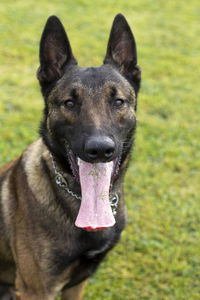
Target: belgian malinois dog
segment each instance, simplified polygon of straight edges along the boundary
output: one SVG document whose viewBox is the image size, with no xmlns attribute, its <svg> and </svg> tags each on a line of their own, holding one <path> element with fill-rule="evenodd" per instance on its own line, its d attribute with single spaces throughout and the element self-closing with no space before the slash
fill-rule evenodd
<svg viewBox="0 0 200 300">
<path fill-rule="evenodd" d="M 130 157 L 130 152 L 133 144 L 136 121 L 137 96 L 140 85 L 141 72 L 137 64 L 136 44 L 130 28 L 125 18 L 120 13 L 114 20 L 103 65 L 98 67 L 79 68 L 71 49 L 69 41 L 62 24 L 56 16 L 51 16 L 47 21 L 41 38 L 40 49 L 40 66 L 37 73 L 45 103 L 40 129 L 41 138 L 29 146 L 21 156 L 0 169 L 0 299 L 43 300 L 53 300 L 61 293 L 62 300 L 80 300 L 87 280 L 91 276 L 107 253 L 118 241 L 126 223 L 126 211 L 123 196 L 123 179 Z"/>
</svg>

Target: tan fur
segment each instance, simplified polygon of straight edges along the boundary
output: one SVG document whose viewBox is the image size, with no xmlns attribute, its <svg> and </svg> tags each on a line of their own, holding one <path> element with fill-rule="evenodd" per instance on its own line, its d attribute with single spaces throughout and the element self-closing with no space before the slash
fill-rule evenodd
<svg viewBox="0 0 200 300">
<path fill-rule="evenodd" d="M 74 300 L 82 300 L 84 290 L 87 284 L 87 280 L 84 280 L 86 281 L 80 283 L 80 284 L 65 291 L 63 291 L 61 300 L 69 300 L 67 299 Z"/>
<path fill-rule="evenodd" d="M 47 162 L 50 159 L 49 152 L 44 144 L 40 138 L 39 140 L 38 140 L 34 143 L 30 145 L 24 153 L 23 158 L 23 162 L 29 186 L 30 186 L 32 191 L 36 198 L 41 204 L 45 204 L 50 203 L 53 199 L 53 193 L 50 183 L 49 185 L 49 180 L 45 175 L 42 169 L 41 162 L 41 157 L 43 157 Z"/>
<path fill-rule="evenodd" d="M 9 226 L 11 222 L 10 208 L 8 204 L 9 203 L 8 201 L 10 197 L 9 183 L 10 177 L 9 179 L 10 172 L 8 172 L 7 176 L 2 185 L 1 192 L 2 214 L 3 212 L 5 223 L 5 228 L 7 229 Z"/>
<path fill-rule="evenodd" d="M 87 280 L 85 280 L 85 281 L 76 286 L 66 290 L 62 292 L 62 294 L 61 299 L 64 300 L 69 300 L 67 299 L 74 300 L 82 300 L 84 290 L 87 284 Z M 20 292 L 16 292 L 15 294 L 17 300 L 51 300 L 55 299 L 55 296 L 41 295 L 32 295 L 29 293 L 25 292 L 21 294 Z"/>
<path fill-rule="evenodd" d="M 15 159 L 9 162 L 0 168 L 0 178 L 2 174 L 3 174 L 13 166 L 15 165 L 18 160 L 18 158 L 15 158 Z"/>
</svg>

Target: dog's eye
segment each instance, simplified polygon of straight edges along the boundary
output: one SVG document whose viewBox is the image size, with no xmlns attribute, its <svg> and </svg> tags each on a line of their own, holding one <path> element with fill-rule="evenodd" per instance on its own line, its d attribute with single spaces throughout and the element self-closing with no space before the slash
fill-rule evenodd
<svg viewBox="0 0 200 300">
<path fill-rule="evenodd" d="M 70 109 L 74 108 L 75 104 L 75 102 L 73 100 L 69 99 L 64 101 L 64 105 L 65 107 Z"/>
<path fill-rule="evenodd" d="M 114 105 L 115 107 L 119 107 L 123 106 L 124 102 L 126 102 L 122 99 L 115 99 L 114 101 Z"/>
</svg>

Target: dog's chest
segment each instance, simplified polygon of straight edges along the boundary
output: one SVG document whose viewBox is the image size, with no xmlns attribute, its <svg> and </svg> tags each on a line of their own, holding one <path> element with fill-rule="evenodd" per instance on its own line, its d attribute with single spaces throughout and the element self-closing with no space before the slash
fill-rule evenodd
<svg viewBox="0 0 200 300">
<path fill-rule="evenodd" d="M 71 245 L 70 250 L 63 247 L 54 251 L 51 263 L 51 274 L 56 278 L 66 276 L 63 274 L 67 274 L 66 287 L 70 287 L 87 278 L 92 275 L 104 257 L 108 250 L 114 246 L 117 242 L 119 238 L 120 233 L 114 228 L 110 228 L 107 233 L 98 232 L 96 233 L 91 233 L 83 232 L 71 241 Z"/>
<path fill-rule="evenodd" d="M 54 249 L 51 254 L 51 260 L 52 268 L 54 274 L 60 274 L 64 271 L 75 261 L 82 260 L 87 261 L 92 263 L 93 260 L 98 260 L 98 257 L 101 257 L 105 253 L 111 248 L 112 248 L 119 238 L 120 232 L 117 232 L 115 228 L 113 228 L 108 230 L 108 232 L 103 232 L 89 233 L 84 231 L 79 234 L 75 235 L 70 241 L 64 243 L 64 238 L 62 243 L 57 242 L 57 247 L 52 245 L 52 249 Z"/>
<path fill-rule="evenodd" d="M 110 241 L 107 241 L 106 243 L 99 248 L 98 249 L 94 249 L 94 248 L 87 251 L 85 254 L 88 258 L 94 258 L 100 254 L 104 253 L 105 252 L 109 249 L 111 244 Z"/>
<path fill-rule="evenodd" d="M 119 238 L 120 232 L 117 231 L 115 226 L 113 227 L 108 229 L 104 231 L 91 233 L 84 233 L 82 237 L 82 241 L 83 240 L 86 247 L 86 250 L 84 254 L 85 255 L 90 258 L 92 258 L 107 251 L 115 242 Z"/>
</svg>

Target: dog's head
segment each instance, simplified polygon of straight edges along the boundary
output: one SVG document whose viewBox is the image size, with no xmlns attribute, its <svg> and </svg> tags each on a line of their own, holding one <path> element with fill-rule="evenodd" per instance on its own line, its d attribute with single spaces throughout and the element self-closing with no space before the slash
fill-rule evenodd
<svg viewBox="0 0 200 300">
<path fill-rule="evenodd" d="M 136 118 L 137 96 L 140 85 L 140 77 L 141 73 L 137 63 L 136 43 L 130 28 L 125 18 L 120 13 L 114 20 L 111 31 L 106 54 L 103 65 L 99 67 L 94 67 L 82 68 L 77 65 L 77 61 L 73 55 L 69 41 L 64 29 L 58 18 L 54 16 L 50 17 L 47 22 L 42 35 L 40 46 L 40 67 L 37 74 L 45 100 L 45 111 L 43 120 L 41 126 L 41 133 L 45 142 L 55 156 L 63 162 L 69 159 L 72 171 L 78 179 L 79 173 L 77 161 L 78 157 L 82 161 L 94 164 L 99 163 L 105 163 L 113 161 L 113 175 L 118 168 L 119 161 L 123 162 L 131 148 L 133 140 L 133 135 L 136 125 Z"/>
</svg>

